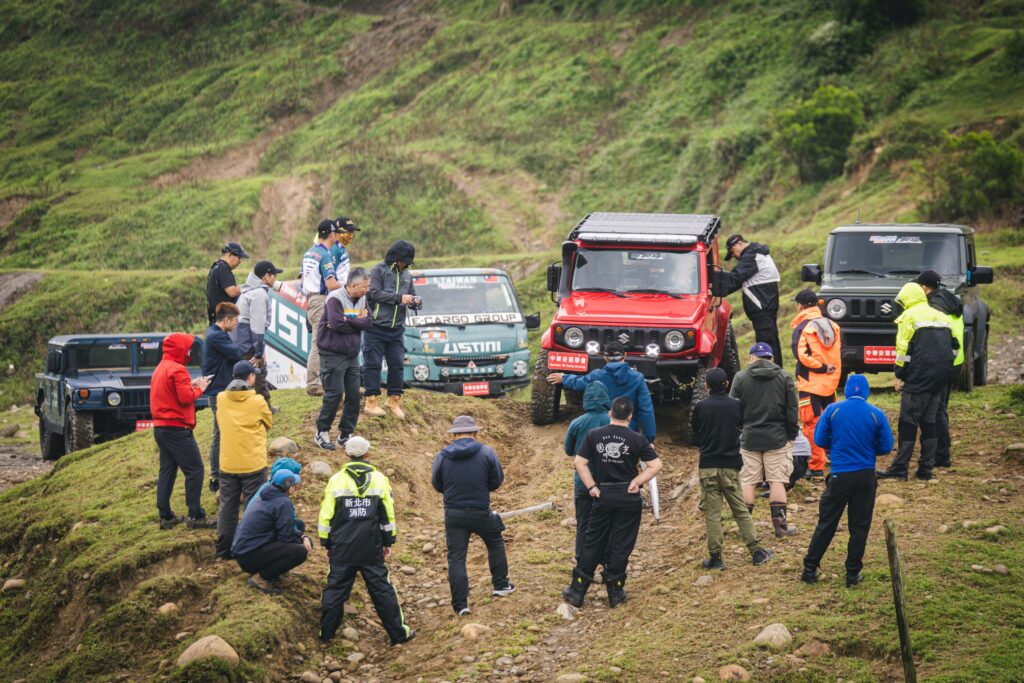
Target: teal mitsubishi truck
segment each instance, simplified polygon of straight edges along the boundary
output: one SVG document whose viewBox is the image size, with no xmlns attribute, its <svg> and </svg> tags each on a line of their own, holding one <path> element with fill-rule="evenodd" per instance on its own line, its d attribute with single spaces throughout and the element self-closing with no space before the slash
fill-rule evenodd
<svg viewBox="0 0 1024 683">
<path fill-rule="evenodd" d="M 405 335 L 406 356 L 403 371 L 405 386 L 470 396 L 500 396 L 511 389 L 529 384 L 531 367 L 527 331 L 540 327 L 540 314 L 524 315 L 512 282 L 505 271 L 487 268 L 412 270 L 417 295 L 422 299 L 422 307 L 407 312 Z M 271 293 L 273 316 L 267 335 L 269 381 L 279 388 L 303 386 L 305 362 L 311 339 L 305 324 L 305 298 L 296 282 L 284 282 L 280 291 Z"/>
</svg>

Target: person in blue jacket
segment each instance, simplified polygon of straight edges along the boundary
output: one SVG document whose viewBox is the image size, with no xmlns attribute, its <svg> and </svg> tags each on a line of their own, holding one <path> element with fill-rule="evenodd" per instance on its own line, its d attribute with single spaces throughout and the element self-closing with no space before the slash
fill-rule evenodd
<svg viewBox="0 0 1024 683">
<path fill-rule="evenodd" d="M 625 348 L 620 344 L 613 342 L 605 346 L 604 353 L 606 365 L 583 376 L 567 375 L 560 373 L 553 373 L 548 376 L 548 382 L 554 384 L 561 383 L 567 390 L 583 392 L 592 382 L 599 381 L 604 385 L 611 401 L 621 396 L 630 398 L 634 407 L 634 414 L 629 427 L 635 431 L 640 431 L 652 444 L 655 440 L 656 428 L 653 402 L 644 377 L 640 372 L 631 368 L 625 361 Z"/>
<path fill-rule="evenodd" d="M 890 453 L 894 445 L 891 427 L 884 412 L 867 401 L 870 392 L 867 379 L 863 375 L 851 374 L 845 386 L 845 400 L 828 406 L 822 414 L 814 432 L 815 443 L 830 452 L 831 470 L 824 493 L 820 498 L 818 523 L 809 545 L 800 579 L 808 584 L 818 581 L 817 571 L 821 560 L 833 538 L 844 509 L 847 513 L 850 537 L 846 562 L 846 586 L 851 587 L 861 583 L 864 552 L 871 525 L 876 493 L 875 458 Z"/>
<path fill-rule="evenodd" d="M 303 563 L 312 549 L 312 541 L 297 529 L 295 522 L 295 509 L 289 497 L 290 490 L 301 482 L 300 476 L 288 469 L 283 468 L 275 472 L 268 487 L 261 490 L 255 495 L 235 533 L 231 549 L 233 555 L 242 570 L 250 574 L 249 585 L 268 594 L 280 594 L 280 590 L 275 584 L 282 575 Z"/>
<path fill-rule="evenodd" d="M 244 358 L 241 348 L 232 340 L 231 334 L 236 330 L 239 323 L 240 309 L 233 303 L 223 302 L 216 305 L 214 323 L 207 329 L 203 346 L 201 368 L 203 375 L 211 378 L 205 393 L 209 398 L 210 407 L 213 414 L 213 434 L 210 451 L 211 477 L 209 487 L 211 492 L 216 493 L 219 489 L 219 476 L 220 432 L 216 417 L 218 395 L 224 391 L 233 378 L 233 369 L 235 364 Z"/>
<path fill-rule="evenodd" d="M 564 450 L 569 459 L 578 455 L 586 435 L 593 429 L 610 424 L 611 400 L 605 387 L 601 382 L 593 382 L 586 388 L 583 398 L 584 414 L 577 417 L 571 422 L 566 434 L 564 444 Z M 579 474 L 574 471 L 574 499 L 576 522 L 576 534 L 575 549 L 577 562 L 581 554 L 583 542 L 585 537 L 594 500 L 580 478 Z"/>
</svg>

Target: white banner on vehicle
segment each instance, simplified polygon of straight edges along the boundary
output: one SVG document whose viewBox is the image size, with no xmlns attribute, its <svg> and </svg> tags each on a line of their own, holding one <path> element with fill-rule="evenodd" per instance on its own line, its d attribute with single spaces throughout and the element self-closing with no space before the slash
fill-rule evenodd
<svg viewBox="0 0 1024 683">
<path fill-rule="evenodd" d="M 461 325 L 483 323 L 519 323 L 524 320 L 520 312 L 499 312 L 495 313 L 459 314 L 429 315 L 423 315 L 407 316 L 406 325 L 414 327 L 420 327 L 436 325 Z"/>
<path fill-rule="evenodd" d="M 306 384 L 306 368 L 283 353 L 268 345 L 266 349 L 267 367 L 268 372 L 267 381 L 279 389 L 305 388 Z"/>
</svg>

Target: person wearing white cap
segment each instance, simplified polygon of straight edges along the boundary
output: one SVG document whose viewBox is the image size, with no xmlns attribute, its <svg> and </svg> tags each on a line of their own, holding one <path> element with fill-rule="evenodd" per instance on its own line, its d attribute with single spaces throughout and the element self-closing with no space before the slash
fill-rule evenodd
<svg viewBox="0 0 1024 683">
<path fill-rule="evenodd" d="M 345 450 L 350 459 L 328 482 L 319 515 L 318 530 L 321 545 L 328 551 L 330 570 L 321 603 L 320 641 L 327 643 L 331 640 L 342 625 L 345 603 L 349 597 L 357 574 L 361 574 L 374 606 L 393 645 L 409 642 L 416 633 L 406 624 L 397 593 L 390 581 L 386 561 L 397 538 L 396 518 L 390 482 L 384 474 L 364 460 L 370 448 L 369 441 L 355 434 L 345 442 Z"/>
</svg>

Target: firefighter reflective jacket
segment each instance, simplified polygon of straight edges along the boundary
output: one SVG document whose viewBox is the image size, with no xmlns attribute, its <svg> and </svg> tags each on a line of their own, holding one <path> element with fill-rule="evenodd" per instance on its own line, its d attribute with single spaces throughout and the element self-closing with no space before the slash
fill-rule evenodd
<svg viewBox="0 0 1024 683">
<path fill-rule="evenodd" d="M 352 565 L 367 565 L 382 562 L 382 547 L 393 545 L 397 538 L 396 520 L 390 482 L 385 475 L 367 462 L 350 461 L 328 481 L 319 516 L 318 534 L 328 547 L 331 562 Z"/>
<path fill-rule="evenodd" d="M 931 307 L 921 286 L 912 282 L 903 286 L 896 299 L 905 311 L 896 319 L 897 326 L 895 374 L 904 384 L 903 391 L 910 393 L 939 392 L 948 382 L 955 354 L 951 323 L 947 315 Z"/>
<path fill-rule="evenodd" d="M 797 362 L 796 373 L 796 383 L 798 391 L 820 396 L 833 396 L 837 389 L 841 373 L 841 349 L 840 330 L 837 324 L 825 317 L 817 306 L 812 306 L 797 313 L 791 324 L 794 329 L 791 344 L 792 351 Z M 826 371 L 829 364 L 836 369 L 830 374 Z"/>
<path fill-rule="evenodd" d="M 949 316 L 952 327 L 952 334 L 957 343 L 957 354 L 953 364 L 959 367 L 964 361 L 964 336 L 965 328 L 963 316 L 963 306 L 959 298 L 947 289 L 940 287 L 927 295 L 929 306 Z"/>
</svg>

